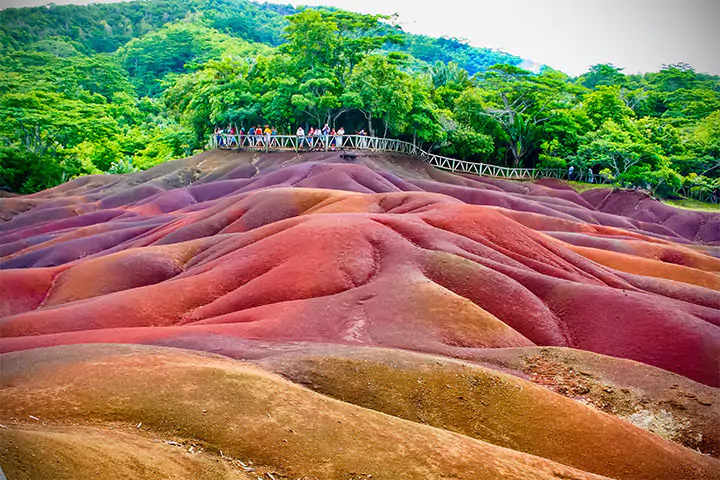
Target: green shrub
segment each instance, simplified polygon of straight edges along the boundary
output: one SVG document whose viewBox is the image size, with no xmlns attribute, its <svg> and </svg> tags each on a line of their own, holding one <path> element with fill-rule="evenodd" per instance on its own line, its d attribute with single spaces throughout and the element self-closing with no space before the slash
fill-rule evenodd
<svg viewBox="0 0 720 480">
<path fill-rule="evenodd" d="M 677 196 L 683 184 L 683 179 L 681 175 L 669 168 L 666 167 L 659 170 L 652 172 L 653 182 L 653 193 L 661 197 L 665 198 Z"/>
<path fill-rule="evenodd" d="M 544 154 L 539 154 L 539 161 L 537 167 L 540 169 L 562 169 L 564 170 L 568 168 L 567 162 L 565 159 Z"/>
</svg>

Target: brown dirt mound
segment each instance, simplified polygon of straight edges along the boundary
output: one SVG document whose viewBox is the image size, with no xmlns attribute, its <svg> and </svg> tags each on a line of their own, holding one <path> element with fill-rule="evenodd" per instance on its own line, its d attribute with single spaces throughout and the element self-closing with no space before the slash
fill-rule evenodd
<svg viewBox="0 0 720 480">
<path fill-rule="evenodd" d="M 47 440 L 41 435 L 25 435 L 27 424 L 40 422 L 63 434 L 77 431 L 78 425 L 106 429 L 119 424 L 129 431 L 141 424 L 144 434 L 198 445 L 205 451 L 237 459 L 279 478 L 342 479 L 434 479 L 447 478 L 470 479 L 549 479 L 566 478 L 581 479 L 602 478 L 534 456 L 512 451 L 460 435 L 379 413 L 325 397 L 290 383 L 258 368 L 227 359 L 172 349 L 142 347 L 89 345 L 69 348 L 40 349 L 3 355 L 4 385 L 0 398 L 3 407 L 0 417 L 10 434 L 23 443 L 18 451 L 38 450 Z M 706 478 L 711 464 L 699 458 L 695 478 Z M 81 433 L 74 439 L 79 445 L 96 444 L 97 434 L 86 437 Z M 9 465 L 20 467 L 27 457 L 22 456 Z M 88 478 L 96 478 L 95 473 L 86 471 Z M 161 478 L 149 472 L 145 478 Z M 70 454 L 64 459 L 69 462 L 76 456 Z M 172 455 L 161 462 L 173 462 Z M 138 455 L 134 447 L 128 455 Z"/>
<path fill-rule="evenodd" d="M 716 427 L 720 422 L 720 391 L 692 381 L 679 375 L 635 362 L 573 349 L 552 347 L 511 349 L 485 349 L 473 356 L 474 360 L 529 380 L 554 392 L 624 419 L 640 427 L 690 448 L 715 457 L 720 457 L 720 432 Z M 665 419 L 671 422 L 647 423 L 643 418 Z"/>
<path fill-rule="evenodd" d="M 108 428 L 38 425 L 19 426 L 0 430 L 0 456 L 5 473 L 13 480 L 70 480 L 92 478 L 107 480 L 120 480 L 146 478 L 159 478 L 171 480 L 182 480 L 202 478 L 209 480 L 257 480 L 257 476 L 245 470 L 238 462 L 205 453 L 201 447 L 186 446 L 178 442 L 154 438 L 146 432 L 137 433 L 122 425 Z"/>
<path fill-rule="evenodd" d="M 720 462 L 710 461 L 679 446 L 672 446 L 657 437 L 630 424 L 512 376 L 471 364 L 404 352 L 370 349 L 331 349 L 325 351 L 289 354 L 265 359 L 262 365 L 314 390 L 341 400 L 409 420 L 456 432 L 497 445 L 536 455 L 586 471 L 620 479 L 658 479 L 698 478 L 720 468 Z"/>
</svg>

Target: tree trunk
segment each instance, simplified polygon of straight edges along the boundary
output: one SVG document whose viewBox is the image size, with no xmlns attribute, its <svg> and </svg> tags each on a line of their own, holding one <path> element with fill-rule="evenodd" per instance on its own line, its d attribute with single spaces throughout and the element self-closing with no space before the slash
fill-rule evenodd
<svg viewBox="0 0 720 480">
<path fill-rule="evenodd" d="M 348 112 L 352 110 L 347 108 L 342 108 L 337 113 L 337 114 L 332 117 L 332 128 L 336 128 L 337 124 L 337 120 L 343 115 Z"/>
</svg>

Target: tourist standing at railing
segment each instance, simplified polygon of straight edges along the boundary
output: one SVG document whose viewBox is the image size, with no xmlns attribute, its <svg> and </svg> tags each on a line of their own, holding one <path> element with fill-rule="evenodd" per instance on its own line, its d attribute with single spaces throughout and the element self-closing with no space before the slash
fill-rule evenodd
<svg viewBox="0 0 720 480">
<path fill-rule="evenodd" d="M 237 141 L 235 137 L 236 133 L 236 131 L 235 126 L 231 125 L 228 129 L 229 138 L 228 141 L 228 147 L 232 147 L 233 144 L 237 145 Z"/>
<path fill-rule="evenodd" d="M 367 139 L 365 138 L 367 134 L 364 129 L 362 129 L 356 134 L 361 137 L 363 137 L 358 139 L 358 146 L 361 148 L 366 148 L 367 146 Z"/>
<path fill-rule="evenodd" d="M 313 127 L 310 127 L 310 128 L 307 133 L 307 140 L 308 146 L 311 150 L 313 148 L 314 132 L 315 131 Z"/>
<path fill-rule="evenodd" d="M 246 133 L 244 127 L 241 127 L 239 131 L 239 138 L 238 151 L 244 144 L 244 139 L 246 135 Z"/>
<path fill-rule="evenodd" d="M 278 133 L 275 127 L 272 127 L 270 135 L 271 135 L 272 139 L 272 145 L 278 147 L 280 145 L 277 138 Z"/>
<path fill-rule="evenodd" d="M 342 126 L 338 129 L 337 133 L 337 137 L 336 142 L 338 148 L 342 150 L 343 144 L 343 137 L 345 133 L 345 131 L 343 127 Z"/>
<path fill-rule="evenodd" d="M 594 177 L 593 173 L 592 168 L 589 168 L 588 171 L 588 183 L 594 183 Z"/>
<path fill-rule="evenodd" d="M 328 124 L 326 123 L 323 128 L 322 130 L 322 134 L 323 136 L 325 149 L 328 149 L 330 145 L 329 146 L 329 141 L 330 129 Z"/>
<path fill-rule="evenodd" d="M 272 131 L 269 126 L 270 125 L 265 125 L 265 127 L 263 130 L 263 135 L 265 136 L 265 140 L 267 147 L 270 147 L 270 143 Z"/>
<path fill-rule="evenodd" d="M 319 127 L 315 129 L 313 134 L 314 140 L 315 149 L 318 150 L 322 149 L 322 136 L 321 138 L 322 133 L 320 128 Z"/>
<path fill-rule="evenodd" d="M 218 148 L 223 146 L 224 144 L 223 131 L 220 127 L 216 127 L 214 132 L 215 136 L 216 143 Z"/>
<path fill-rule="evenodd" d="M 297 142 L 297 148 L 299 149 L 303 148 L 303 145 L 305 141 L 305 134 L 304 129 L 300 126 L 299 126 L 296 132 Z"/>
<path fill-rule="evenodd" d="M 573 180 L 574 176 L 574 166 L 571 165 L 568 170 L 568 180 Z"/>
<path fill-rule="evenodd" d="M 335 129 L 333 128 L 330 132 L 330 149 L 334 151 L 336 148 L 336 136 L 337 134 Z"/>
</svg>

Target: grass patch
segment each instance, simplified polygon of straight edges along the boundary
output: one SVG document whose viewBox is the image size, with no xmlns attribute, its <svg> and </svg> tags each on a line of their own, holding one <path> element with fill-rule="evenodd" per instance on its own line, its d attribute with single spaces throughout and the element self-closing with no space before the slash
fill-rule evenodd
<svg viewBox="0 0 720 480">
<path fill-rule="evenodd" d="M 566 181 L 566 183 L 573 187 L 578 193 L 581 193 L 588 190 L 603 188 L 608 189 L 612 189 L 614 185 L 610 184 L 589 183 L 574 181 Z"/>
<path fill-rule="evenodd" d="M 720 204 L 713 204 L 700 201 L 692 199 L 681 199 L 677 200 L 663 200 L 663 202 L 674 207 L 690 210 L 702 211 L 711 212 L 720 212 Z"/>
</svg>

